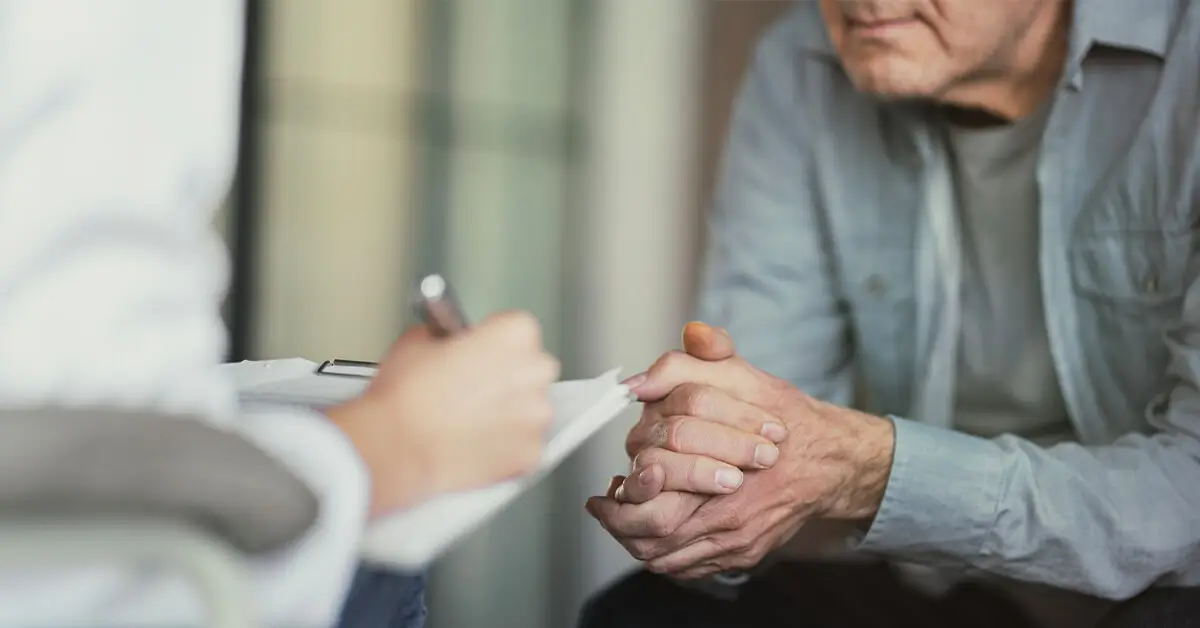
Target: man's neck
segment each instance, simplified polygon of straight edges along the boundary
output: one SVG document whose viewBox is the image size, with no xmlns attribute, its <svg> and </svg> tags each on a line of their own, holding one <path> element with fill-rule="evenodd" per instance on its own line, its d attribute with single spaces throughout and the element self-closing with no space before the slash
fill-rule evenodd
<svg viewBox="0 0 1200 628">
<path fill-rule="evenodd" d="M 984 111 L 1007 120 L 1017 120 L 1034 112 L 1052 95 L 1062 75 L 1067 55 L 1073 3 L 1066 0 L 1050 0 L 1025 31 L 1024 35 L 1012 46 L 1011 51 L 997 69 L 986 76 L 952 88 L 937 99 L 943 104 Z"/>
</svg>

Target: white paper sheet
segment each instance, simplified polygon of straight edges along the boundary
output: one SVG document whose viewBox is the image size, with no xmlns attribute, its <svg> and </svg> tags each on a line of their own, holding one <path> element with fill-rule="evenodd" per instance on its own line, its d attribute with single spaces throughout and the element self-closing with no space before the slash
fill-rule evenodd
<svg viewBox="0 0 1200 628">
<path fill-rule="evenodd" d="M 519 495 L 551 471 L 589 438 L 624 410 L 630 402 L 629 389 L 618 382 L 619 368 L 593 379 L 560 382 L 553 385 L 550 392 L 554 416 L 542 462 L 533 475 L 480 489 L 441 496 L 415 508 L 379 519 L 368 528 L 363 550 L 363 558 L 405 569 L 417 569 L 425 567 L 461 538 L 484 523 Z M 236 383 L 243 403 L 327 407 L 349 399 L 361 392 L 367 383 L 366 379 L 315 375 L 316 364 L 306 360 L 278 360 L 266 362 L 243 362 L 222 367 Z"/>
</svg>

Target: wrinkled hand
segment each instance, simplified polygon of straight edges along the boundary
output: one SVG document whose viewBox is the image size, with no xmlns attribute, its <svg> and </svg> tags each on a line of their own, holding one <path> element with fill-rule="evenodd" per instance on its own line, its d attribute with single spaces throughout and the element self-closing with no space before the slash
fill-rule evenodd
<svg viewBox="0 0 1200 628">
<path fill-rule="evenodd" d="M 725 418 L 721 427 L 767 425 L 771 416 L 782 422 L 790 436 L 781 442 L 778 461 L 768 469 L 746 471 L 741 487 L 714 497 L 663 488 L 679 486 L 702 490 L 695 478 L 680 477 L 682 471 L 699 465 L 675 465 L 670 457 L 644 460 L 611 495 L 589 499 L 588 511 L 636 557 L 647 562 L 649 569 L 685 579 L 753 566 L 772 550 L 784 543 L 810 518 L 858 520 L 871 518 L 881 500 L 891 463 L 892 427 L 888 421 L 814 400 L 783 381 L 750 366 L 733 353 L 731 341 L 721 339 L 722 332 L 701 326 L 707 348 L 726 342 L 726 357 L 707 362 L 687 353 L 669 353 L 654 364 L 642 380 L 632 382 L 640 399 L 652 405 L 665 400 L 684 385 L 722 389 L 730 399 L 759 408 L 761 414 L 747 413 Z M 655 419 L 655 413 L 645 413 L 626 444 L 633 450 L 645 443 L 680 455 L 697 451 L 676 437 L 681 430 L 663 425 L 691 424 L 699 432 L 698 422 Z M 722 444 L 706 444 L 708 452 L 735 451 L 733 455 L 721 454 L 735 466 L 745 462 L 744 447 L 763 433 L 761 426 L 757 433 L 744 432 Z M 671 408 L 672 416 L 700 417 L 712 414 L 714 395 L 708 393 L 697 396 L 710 404 L 685 403 Z M 710 438 L 728 432 L 707 428 Z M 724 409 L 736 405 L 723 400 Z M 642 458 L 642 450 L 636 452 L 635 461 Z"/>
<path fill-rule="evenodd" d="M 618 500 L 639 503 L 646 501 L 662 490 L 715 494 L 731 493 L 743 484 L 743 470 L 766 469 L 774 465 L 779 457 L 778 444 L 788 435 L 782 419 L 715 386 L 697 383 L 684 383 L 671 390 L 662 399 L 641 398 L 645 403 L 641 418 L 627 436 L 626 449 L 632 461 L 630 475 L 635 480 L 619 490 Z M 693 322 L 684 329 L 683 342 L 686 355 L 701 360 L 717 362 L 734 358 L 734 344 L 725 332 Z M 649 373 L 626 380 L 636 390 L 648 381 Z M 679 358 L 670 354 L 659 362 Z"/>
</svg>

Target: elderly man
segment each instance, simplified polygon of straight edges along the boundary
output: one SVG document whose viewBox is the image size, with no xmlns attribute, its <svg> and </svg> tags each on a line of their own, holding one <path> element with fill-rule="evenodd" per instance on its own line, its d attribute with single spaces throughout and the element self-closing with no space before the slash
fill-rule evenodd
<svg viewBox="0 0 1200 628">
<path fill-rule="evenodd" d="M 1068 613 L 1083 626 L 1107 610 L 1101 600 L 1127 600 L 1161 587 L 1106 619 L 1114 625 L 1183 625 L 1145 611 L 1200 614 L 1191 590 L 1200 580 L 1200 263 L 1194 229 L 1200 214 L 1200 1 L 1196 0 L 826 0 L 801 3 L 764 37 L 738 103 L 713 216 L 702 318 L 729 330 L 693 328 L 682 353 L 670 353 L 629 383 L 647 406 L 628 443 L 634 462 L 629 476 L 587 508 L 649 571 L 683 581 L 750 567 L 816 525 L 845 524 L 855 557 L 879 556 L 892 565 L 777 567 L 750 579 L 737 602 L 720 602 L 643 573 L 595 601 L 584 621 L 590 625 L 768 625 L 802 616 L 821 625 L 985 625 L 1003 615 L 1007 626 L 1063 606 L 1045 601 L 1052 591 L 1073 591 L 1096 603 L 1091 612 Z M 772 614 L 758 608 L 769 602 L 793 610 Z M 918 588 L 910 564 L 926 567 Z M 960 604 L 967 589 L 978 603 Z"/>
</svg>

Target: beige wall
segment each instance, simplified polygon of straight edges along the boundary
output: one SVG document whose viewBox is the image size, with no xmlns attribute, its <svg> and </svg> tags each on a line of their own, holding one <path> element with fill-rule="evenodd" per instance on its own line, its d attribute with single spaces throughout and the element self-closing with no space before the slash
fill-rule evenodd
<svg viewBox="0 0 1200 628">
<path fill-rule="evenodd" d="M 252 351 L 255 357 L 302 356 L 317 360 L 333 357 L 373 359 L 388 347 L 405 317 L 403 288 L 410 278 L 409 213 L 413 199 L 410 177 L 411 134 L 409 108 L 417 78 L 419 0 L 277 0 L 267 3 L 262 75 L 265 100 L 255 126 L 263 144 L 259 278 L 259 298 Z"/>
</svg>

